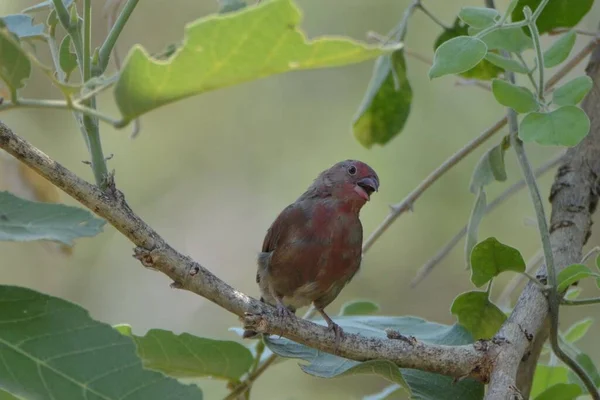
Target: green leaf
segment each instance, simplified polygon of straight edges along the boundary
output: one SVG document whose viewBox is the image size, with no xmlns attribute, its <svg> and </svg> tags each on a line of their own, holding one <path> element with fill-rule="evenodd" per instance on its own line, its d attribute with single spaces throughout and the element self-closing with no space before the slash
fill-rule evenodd
<svg viewBox="0 0 600 400">
<path fill-rule="evenodd" d="M 546 390 L 555 385 L 568 383 L 568 369 L 563 366 L 553 366 L 538 364 L 535 371 L 530 397 L 530 398 L 535 399 Z"/>
<path fill-rule="evenodd" d="M 71 37 L 66 34 L 61 43 L 59 51 L 59 61 L 61 69 L 65 72 L 67 81 L 72 72 L 78 65 L 78 61 L 75 53 L 71 52 L 70 45 L 71 47 Z"/>
<path fill-rule="evenodd" d="M 22 39 L 42 39 L 45 37 L 44 30 L 44 25 L 42 24 L 33 25 L 33 18 L 27 15 L 19 14 L 12 15 L 7 15 L 1 18 L 8 30 Z"/>
<path fill-rule="evenodd" d="M 575 358 L 579 365 L 584 369 L 595 384 L 598 388 L 600 385 L 600 375 L 596 366 L 592 359 L 586 354 L 580 351 Z M 573 371 L 569 370 L 568 373 L 568 380 L 569 382 L 578 384 L 584 393 L 588 393 L 587 389 L 583 383 L 577 375 Z"/>
<path fill-rule="evenodd" d="M 593 4 L 593 0 L 552 0 L 546 6 L 537 20 L 536 24 L 540 33 L 545 33 L 557 28 L 571 28 L 578 24 L 591 8 Z M 519 0 L 518 5 L 512 13 L 511 20 L 515 22 L 524 20 L 523 7 L 528 5 L 534 12 L 542 0 Z M 529 34 L 528 29 L 524 30 Z"/>
<path fill-rule="evenodd" d="M 404 388 L 397 384 L 393 384 L 386 387 L 379 392 L 369 395 L 363 397 L 362 400 L 382 400 L 391 399 L 393 395 L 400 395 Z"/>
<path fill-rule="evenodd" d="M 515 9 L 519 1 L 520 0 L 511 0 L 508 6 L 506 11 L 505 12 L 506 15 L 510 15 Z"/>
<path fill-rule="evenodd" d="M 524 142 L 535 142 L 542 145 L 576 146 L 588 133 L 590 128 L 590 122 L 585 112 L 577 106 L 563 106 L 549 113 L 537 112 L 533 112 L 526 115 L 520 123 L 519 136 Z"/>
<path fill-rule="evenodd" d="M 467 265 L 470 269 L 471 256 L 471 252 L 478 241 L 478 228 L 485 214 L 487 206 L 486 199 L 486 195 L 483 189 L 479 189 L 467 226 L 465 245 L 465 257 Z"/>
<path fill-rule="evenodd" d="M 412 98 L 412 89 L 408 80 L 404 56 L 404 52 L 400 50 L 388 55 L 380 56 L 376 61 L 371 79 L 364 98 L 353 121 L 353 132 L 358 141 L 367 148 L 371 148 L 373 144 L 384 145 L 401 132 L 409 116 Z"/>
<path fill-rule="evenodd" d="M 365 300 L 353 300 L 345 303 L 342 307 L 339 314 L 341 316 L 350 316 L 369 315 L 377 313 L 380 309 L 379 305 L 373 302 Z"/>
<path fill-rule="evenodd" d="M 15 91 L 25 86 L 25 80 L 30 76 L 31 70 L 31 64 L 29 58 L 12 32 L 8 30 L 4 22 L 0 19 L 0 78 L 8 87 L 13 95 L 17 92 Z"/>
<path fill-rule="evenodd" d="M 400 45 L 396 44 L 378 48 L 369 46 L 345 38 L 323 37 L 308 42 L 299 28 L 301 13 L 291 0 L 274 0 L 230 14 L 209 16 L 187 25 L 183 45 L 167 60 L 154 59 L 139 45 L 134 46 L 127 56 L 114 90 L 115 100 L 126 122 L 163 105 L 197 94 L 272 75 L 291 71 L 341 66 L 368 60 L 398 49 Z"/>
<path fill-rule="evenodd" d="M 496 50 L 505 50 L 514 53 L 520 53 L 528 49 L 533 48 L 533 42 L 528 36 L 524 34 L 521 28 L 508 28 L 510 29 L 495 30 L 488 33 L 480 39 L 487 45 L 489 51 Z M 468 30 L 469 35 L 476 35 L 483 29 L 470 28 Z"/>
<path fill-rule="evenodd" d="M 220 8 L 219 9 L 219 13 L 222 14 L 237 11 L 247 6 L 246 2 L 242 0 L 218 0 Z"/>
<path fill-rule="evenodd" d="M 498 79 L 494 79 L 492 82 L 492 89 L 494 96 L 499 103 L 504 106 L 513 108 L 517 113 L 525 113 L 538 110 L 539 106 L 536 97 L 530 90 L 522 86 L 518 86 L 504 80 Z"/>
<path fill-rule="evenodd" d="M 101 232 L 106 221 L 96 218 L 88 211 L 80 208 L 59 204 L 34 202 L 22 199 L 8 192 L 0 191 L 0 241 L 21 241 L 48 240 L 57 241 L 69 245 L 73 245 L 73 239 L 94 236 Z"/>
<path fill-rule="evenodd" d="M 557 40 L 553 44 L 548 50 L 544 52 L 543 56 L 545 68 L 550 68 L 558 65 L 567 59 L 570 53 L 573 48 L 576 41 L 576 32 L 572 30 L 562 36 Z"/>
<path fill-rule="evenodd" d="M 47 0 L 27 8 L 22 11 L 24 13 L 28 13 L 47 10 L 48 9 L 53 9 L 53 1 L 51 0 Z M 73 0 L 62 0 L 62 1 L 66 8 L 68 8 L 73 2 Z"/>
<path fill-rule="evenodd" d="M 488 52 L 488 53 L 484 59 L 495 65 L 508 71 L 523 74 L 528 74 L 528 69 L 520 63 L 518 61 L 504 57 L 492 52 Z"/>
<path fill-rule="evenodd" d="M 472 333 L 473 337 L 477 339 L 489 339 L 494 336 L 506 318 L 506 315 L 494 304 L 490 301 L 486 292 L 475 291 L 471 291 L 460 294 L 455 298 L 451 307 L 451 311 L 457 318 L 459 323 Z"/>
<path fill-rule="evenodd" d="M 501 243 L 493 236 L 475 245 L 471 253 L 471 267 L 472 271 L 471 280 L 476 287 L 480 287 L 504 271 L 525 272 L 526 264 L 520 252 L 516 249 Z"/>
<path fill-rule="evenodd" d="M 534 399 L 536 400 L 575 400 L 578 396 L 582 394 L 581 388 L 576 384 L 559 383 L 552 386 L 543 392 Z"/>
<path fill-rule="evenodd" d="M 554 90 L 553 95 L 553 103 L 560 106 L 567 105 L 576 105 L 580 103 L 593 86 L 593 81 L 589 76 L 585 75 L 573 79 L 560 87 Z"/>
<path fill-rule="evenodd" d="M 577 298 L 581 294 L 582 290 L 583 289 L 579 288 L 572 287 L 570 288 L 569 288 L 564 296 L 565 299 L 569 300 L 573 300 Z"/>
<path fill-rule="evenodd" d="M 216 340 L 198 337 L 185 333 L 177 335 L 169 331 L 157 329 L 151 329 L 143 336 L 137 336 L 132 334 L 130 327 L 126 326 L 115 327 L 123 334 L 132 338 L 137 346 L 137 354 L 141 359 L 145 368 L 155 370 L 176 378 L 188 378 L 209 377 L 231 381 L 240 379 L 251 368 L 253 361 L 253 357 L 249 349 L 237 342 L 220 340 Z"/>
<path fill-rule="evenodd" d="M 79 306 L 61 299 L 49 296 L 24 288 L 9 286 L 0 286 L 0 323 L 4 327 L 0 331 L 0 356 L 3 361 L 0 365 L 0 388 L 18 396 L 28 399 L 143 399 L 202 399 L 202 394 L 198 386 L 184 385 L 159 373 L 145 370 L 135 351 L 135 346 L 131 339 L 123 336 L 108 325 L 91 319 L 87 311 Z"/>
<path fill-rule="evenodd" d="M 487 47 L 484 42 L 477 38 L 466 36 L 460 36 L 442 43 L 436 50 L 434 55 L 433 64 L 428 72 L 431 79 L 450 74 L 458 74 L 469 70 L 477 65 L 484 58 L 487 53 Z"/>
<path fill-rule="evenodd" d="M 462 7 L 458 15 L 458 16 L 462 21 L 471 26 L 477 28 L 486 28 L 494 24 L 500 17 L 499 13 L 495 9 L 484 7 Z"/>
<path fill-rule="evenodd" d="M 470 191 L 475 194 L 483 187 L 495 181 L 505 181 L 507 178 L 504 159 L 505 150 L 509 147 L 510 143 L 507 136 L 505 137 L 500 144 L 496 145 L 485 153 L 479 161 L 475 168 L 470 184 Z"/>
<path fill-rule="evenodd" d="M 274 353 L 284 357 L 302 359 L 309 363 L 300 365 L 303 371 L 315 376 L 329 378 L 358 374 L 377 374 L 394 383 L 410 388 L 413 399 L 438 400 L 442 398 L 452 398 L 464 400 L 480 400 L 485 392 L 482 384 L 470 379 L 466 379 L 456 383 L 450 377 L 408 369 L 399 369 L 389 361 L 377 360 L 364 363 L 347 359 L 313 349 L 284 338 L 270 336 L 265 342 Z M 394 329 L 408 336 L 413 336 L 418 340 L 429 343 L 451 345 L 459 345 L 472 343 L 473 339 L 463 327 L 457 325 L 449 326 L 426 321 L 422 319 L 413 317 L 396 317 L 369 316 L 365 317 L 337 317 L 333 319 L 348 333 L 354 333 L 369 337 L 385 338 L 386 334 L 384 330 L 388 328 Z M 325 325 L 324 321 L 320 319 L 314 322 Z"/>
<path fill-rule="evenodd" d="M 470 79 L 489 80 L 498 76 L 498 75 L 504 71 L 490 62 L 484 59 L 474 67 L 464 72 L 458 74 L 465 78 Z M 454 38 L 468 35 L 469 28 L 460 18 L 456 18 L 452 28 L 444 30 L 437 38 L 434 44 L 434 50 L 444 43 Z"/>
<path fill-rule="evenodd" d="M 591 326 L 593 322 L 593 318 L 586 318 L 582 320 L 575 323 L 565 332 L 564 337 L 565 340 L 571 343 L 574 343 L 583 338 Z"/>
<path fill-rule="evenodd" d="M 593 273 L 588 267 L 582 264 L 574 264 L 567 267 L 560 271 L 557 277 L 557 291 L 562 292 L 566 290 L 569 286 L 578 281 L 585 278 L 592 276 L 598 276 L 598 274 Z"/>
</svg>

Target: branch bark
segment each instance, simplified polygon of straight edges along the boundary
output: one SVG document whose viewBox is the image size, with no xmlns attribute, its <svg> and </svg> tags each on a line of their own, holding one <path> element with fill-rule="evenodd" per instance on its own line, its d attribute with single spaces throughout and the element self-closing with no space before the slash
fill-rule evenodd
<svg viewBox="0 0 600 400">
<path fill-rule="evenodd" d="M 486 382 L 489 375 L 490 367 L 499 345 L 491 343 L 484 346 L 480 343 L 461 346 L 434 345 L 421 342 L 410 343 L 400 340 L 369 337 L 347 333 L 341 342 L 336 346 L 334 335 L 325 327 L 303 319 L 282 322 L 276 315 L 273 307 L 260 302 L 233 288 L 192 259 L 178 252 L 128 207 L 122 193 L 116 189 L 112 177 L 106 191 L 102 191 L 97 187 L 83 180 L 14 133 L 0 120 L 0 147 L 98 215 L 106 220 L 137 246 L 134 255 L 144 266 L 164 273 L 174 281 L 172 286 L 200 295 L 242 318 L 246 326 L 260 332 L 272 332 L 316 349 L 359 361 L 382 359 L 390 360 L 400 367 L 417 369 L 452 376 L 458 378 L 470 377 Z"/>
<path fill-rule="evenodd" d="M 600 78 L 600 48 L 596 47 L 592 54 L 586 72 L 594 80 L 594 87 L 584 100 L 582 107 L 591 120 L 591 129 L 589 135 L 578 145 L 568 150 L 556 176 L 550 195 L 552 210 L 550 225 L 552 251 L 558 273 L 564 267 L 581 261 L 583 247 L 591 234 L 592 216 L 598 202 L 600 167 Z M 506 339 L 509 343 L 498 356 L 486 396 L 487 400 L 506 399 L 507 390 L 520 391 L 521 398 L 528 398 L 530 390 L 533 371 L 541 345 L 548 336 L 548 303 L 545 296 L 536 285 L 529 283 L 521 294 L 513 312 L 502 327 L 497 336 Z M 546 275 L 546 270 L 544 265 L 536 275 Z M 532 334 L 534 347 L 530 339 Z"/>
</svg>

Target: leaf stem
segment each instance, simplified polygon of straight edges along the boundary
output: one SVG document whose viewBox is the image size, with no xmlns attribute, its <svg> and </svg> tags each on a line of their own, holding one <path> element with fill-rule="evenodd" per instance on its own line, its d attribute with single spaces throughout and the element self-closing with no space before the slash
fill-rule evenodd
<svg viewBox="0 0 600 400">
<path fill-rule="evenodd" d="M 421 1 L 419 1 L 417 5 L 418 10 L 419 9 L 426 15 L 436 24 L 445 30 L 450 30 L 451 28 L 445 24 L 434 15 L 423 5 Z"/>
<path fill-rule="evenodd" d="M 99 53 L 99 66 L 98 64 L 99 71 L 98 76 L 105 71 L 108 65 L 110 59 L 110 55 L 124 27 L 138 3 L 139 0 L 128 0 L 122 10 L 100 48 Z"/>
<path fill-rule="evenodd" d="M 596 298 L 580 299 L 572 300 L 562 299 L 560 303 L 562 304 L 560 305 L 571 306 L 588 305 L 600 303 L 600 297 L 594 297 Z"/>
<path fill-rule="evenodd" d="M 536 56 L 538 74 L 537 97 L 540 102 L 544 102 L 544 61 L 540 41 L 540 37 L 536 22 L 536 14 L 539 15 L 538 11 L 544 7 L 548 2 L 550 0 L 543 0 L 538 7 L 532 17 L 531 11 L 528 7 L 524 7 L 523 11 L 529 24 L 528 23 L 529 30 L 530 30 Z"/>
</svg>

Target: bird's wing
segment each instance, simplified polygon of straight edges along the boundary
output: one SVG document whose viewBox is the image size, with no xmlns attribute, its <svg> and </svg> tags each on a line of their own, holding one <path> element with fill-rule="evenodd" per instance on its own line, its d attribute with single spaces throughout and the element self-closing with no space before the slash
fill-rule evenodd
<svg viewBox="0 0 600 400">
<path fill-rule="evenodd" d="M 285 241 L 289 234 L 306 224 L 307 220 L 307 216 L 304 210 L 298 203 L 294 203 L 285 208 L 274 221 L 268 230 L 263 242 L 262 251 L 264 253 L 270 253 L 274 251 L 279 243 Z"/>
</svg>

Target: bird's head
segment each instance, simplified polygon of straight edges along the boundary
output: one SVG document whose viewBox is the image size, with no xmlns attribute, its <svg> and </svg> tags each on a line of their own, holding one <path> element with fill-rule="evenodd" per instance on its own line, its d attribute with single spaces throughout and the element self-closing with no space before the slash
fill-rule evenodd
<svg viewBox="0 0 600 400">
<path fill-rule="evenodd" d="M 346 160 L 337 163 L 330 168 L 322 172 L 312 185 L 312 188 L 321 194 L 326 194 L 338 200 L 354 203 L 361 205 L 370 200 L 371 194 L 379 190 L 379 179 L 375 171 L 369 166 L 361 161 L 353 160 Z"/>
</svg>

